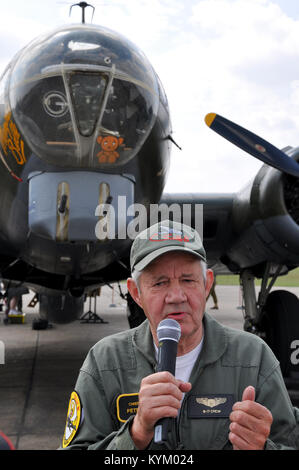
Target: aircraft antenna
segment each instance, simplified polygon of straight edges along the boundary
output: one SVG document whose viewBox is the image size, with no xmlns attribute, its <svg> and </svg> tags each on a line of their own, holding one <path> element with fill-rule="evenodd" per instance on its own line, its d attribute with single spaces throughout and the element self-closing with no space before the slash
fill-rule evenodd
<svg viewBox="0 0 299 470">
<path fill-rule="evenodd" d="M 93 10 L 91 22 L 92 22 L 95 10 L 95 8 L 94 6 L 89 4 L 85 2 L 79 2 L 79 3 L 71 5 L 70 10 L 69 16 L 70 15 L 71 17 L 72 8 L 75 6 L 79 6 L 82 10 L 82 24 L 85 24 L 85 10 L 87 7 L 91 7 Z"/>
<path fill-rule="evenodd" d="M 181 150 L 183 149 L 178 145 L 170 134 L 165 138 L 171 141 L 175 146 Z"/>
</svg>

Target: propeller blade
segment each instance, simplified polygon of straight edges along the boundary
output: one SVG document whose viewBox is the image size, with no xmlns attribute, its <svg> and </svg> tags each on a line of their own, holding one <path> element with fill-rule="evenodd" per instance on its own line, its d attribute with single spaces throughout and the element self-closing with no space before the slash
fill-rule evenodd
<svg viewBox="0 0 299 470">
<path fill-rule="evenodd" d="M 210 113 L 206 115 L 205 120 L 206 124 L 213 130 L 232 143 L 246 152 L 265 163 L 283 172 L 299 178 L 299 164 L 282 151 L 260 137 L 221 116 L 214 113 Z"/>
</svg>

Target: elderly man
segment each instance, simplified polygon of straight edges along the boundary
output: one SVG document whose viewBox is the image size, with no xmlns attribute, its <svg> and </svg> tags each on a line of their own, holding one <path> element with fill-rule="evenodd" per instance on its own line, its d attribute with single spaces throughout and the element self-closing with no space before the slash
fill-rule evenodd
<svg viewBox="0 0 299 470">
<path fill-rule="evenodd" d="M 90 351 L 81 369 L 70 403 L 62 448 L 75 448 L 129 450 L 134 449 L 164 449 L 153 440 L 155 424 L 162 418 L 171 417 L 172 426 L 165 449 L 275 449 L 295 448 L 298 438 L 295 415 L 283 382 L 278 362 L 266 344 L 259 338 L 251 334 L 222 326 L 205 313 L 206 298 L 213 283 L 213 272 L 206 268 L 206 255 L 199 234 L 189 226 L 169 221 L 163 221 L 142 232 L 136 237 L 131 250 L 131 263 L 132 277 L 127 280 L 128 289 L 135 301 L 143 310 L 147 318 L 139 327 L 102 339 Z M 157 325 L 167 317 L 179 322 L 181 329 L 181 337 L 179 341 L 175 376 L 167 372 L 156 372 L 158 348 Z"/>
</svg>

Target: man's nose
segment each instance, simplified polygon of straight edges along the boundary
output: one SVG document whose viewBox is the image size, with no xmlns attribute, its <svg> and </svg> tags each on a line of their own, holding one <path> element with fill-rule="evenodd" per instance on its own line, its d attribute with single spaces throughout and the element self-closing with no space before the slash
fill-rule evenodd
<svg viewBox="0 0 299 470">
<path fill-rule="evenodd" d="M 166 293 L 165 301 L 168 303 L 181 303 L 186 301 L 187 299 L 184 291 L 182 287 L 179 283 L 171 283 L 167 290 L 167 295 Z"/>
</svg>

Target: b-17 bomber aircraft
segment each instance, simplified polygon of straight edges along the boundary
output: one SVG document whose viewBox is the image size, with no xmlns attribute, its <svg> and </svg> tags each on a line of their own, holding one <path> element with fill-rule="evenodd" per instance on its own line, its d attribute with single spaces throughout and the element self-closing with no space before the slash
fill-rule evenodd
<svg viewBox="0 0 299 470">
<path fill-rule="evenodd" d="M 299 266 L 299 148 L 287 148 L 281 151 L 249 131 L 214 113 L 207 114 L 206 122 L 209 127 L 245 151 L 265 162 L 254 178 L 241 192 L 230 194 L 167 194 L 163 192 L 170 163 L 170 154 L 173 138 L 167 98 L 157 74 L 143 53 L 127 39 L 110 29 L 83 23 L 58 28 L 34 40 L 16 55 L 3 73 L 0 83 L 0 164 L 1 195 L 0 202 L 0 271 L 2 279 L 14 285 L 23 285 L 34 290 L 39 296 L 40 316 L 53 322 L 69 322 L 81 317 L 86 293 L 103 285 L 124 280 L 130 275 L 129 255 L 132 238 L 128 236 L 128 229 L 135 216 L 129 208 L 143 206 L 148 212 L 152 204 L 177 204 L 180 208 L 191 207 L 190 223 L 195 227 L 197 206 L 203 205 L 203 239 L 210 267 L 217 272 L 231 272 L 239 275 L 244 299 L 245 330 L 262 336 L 279 358 L 286 384 L 293 389 L 299 382 L 299 301 L 294 294 L 281 290 L 270 292 L 276 278 Z M 128 297 L 130 327 L 136 326 L 144 318 L 138 306 Z M 254 281 L 257 277 L 262 279 L 260 294 L 256 299 Z"/>
</svg>

